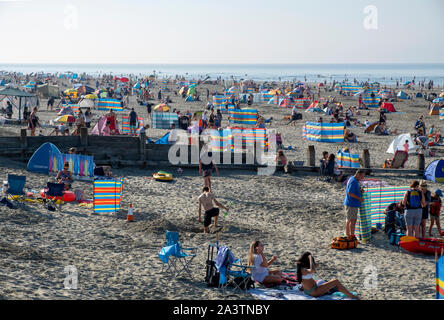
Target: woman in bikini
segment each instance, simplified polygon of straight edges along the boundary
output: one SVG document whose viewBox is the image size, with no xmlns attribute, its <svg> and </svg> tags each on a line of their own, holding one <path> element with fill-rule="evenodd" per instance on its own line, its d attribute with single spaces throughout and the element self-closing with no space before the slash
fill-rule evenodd
<svg viewBox="0 0 444 320">
<path fill-rule="evenodd" d="M 336 287 L 338 291 L 343 293 L 352 299 L 360 299 L 351 293 L 336 279 L 329 281 L 319 285 L 316 282 L 313 278 L 313 274 L 317 266 L 313 257 L 310 252 L 304 252 L 297 262 L 297 272 L 298 282 L 302 284 L 303 289 L 304 293 L 310 296 L 314 297 L 318 297 L 322 296 L 326 294 L 332 289 Z"/>
<path fill-rule="evenodd" d="M 263 244 L 259 241 L 253 241 L 250 246 L 248 257 L 248 266 L 255 266 L 251 270 L 251 275 L 253 280 L 265 285 L 277 285 L 281 284 L 282 280 L 282 273 L 278 270 L 269 270 L 268 268 L 278 257 L 274 256 L 269 260 L 267 261 L 264 255 L 264 248 Z"/>
</svg>

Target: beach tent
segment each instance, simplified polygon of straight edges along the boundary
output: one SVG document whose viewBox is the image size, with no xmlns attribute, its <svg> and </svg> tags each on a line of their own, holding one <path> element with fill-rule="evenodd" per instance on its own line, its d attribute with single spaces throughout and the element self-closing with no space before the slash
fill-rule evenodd
<svg viewBox="0 0 444 320">
<path fill-rule="evenodd" d="M 407 99 L 407 94 L 405 92 L 401 91 L 399 91 L 397 95 L 397 96 L 399 99 L 403 99 L 403 100 Z"/>
<path fill-rule="evenodd" d="M 170 110 L 169 106 L 165 104 L 160 104 L 156 105 L 153 109 L 154 111 L 159 112 L 169 112 Z"/>
<path fill-rule="evenodd" d="M 399 150 L 403 151 L 404 149 L 403 144 L 404 146 L 405 141 L 408 140 L 409 147 L 408 154 L 412 154 L 416 153 L 417 148 L 418 148 L 413 142 L 411 135 L 408 133 L 404 134 L 401 134 L 395 137 L 394 139 L 389 146 L 386 152 L 387 153 L 395 154 L 395 151 Z"/>
<path fill-rule="evenodd" d="M 42 85 L 38 85 L 36 91 L 44 98 L 51 98 L 49 97 L 59 98 L 60 96 L 60 90 L 58 86 L 56 86 L 48 84 L 44 84 Z"/>
<path fill-rule="evenodd" d="M 418 98 L 422 98 L 423 96 L 424 95 L 420 92 L 416 93 L 416 96 L 414 97 Z"/>
<path fill-rule="evenodd" d="M 434 161 L 428 165 L 424 173 L 424 179 L 427 180 L 440 183 L 444 183 L 444 160 L 436 160 Z"/>
<path fill-rule="evenodd" d="M 107 118 L 106 116 L 102 116 L 92 130 L 91 129 L 90 135 L 104 135 L 104 133 L 103 131 L 106 126 Z M 115 131 L 119 133 L 121 133 L 116 120 L 115 129 Z"/>
<path fill-rule="evenodd" d="M 6 84 L 5 80 L 0 80 L 0 86 L 5 86 Z"/>
<path fill-rule="evenodd" d="M 324 123 L 306 122 L 302 129 L 303 131 L 302 135 L 305 140 L 315 141 L 320 142 L 326 142 L 331 143 L 344 142 L 344 123 Z"/>
<path fill-rule="evenodd" d="M 432 102 L 433 103 L 439 104 L 440 103 L 444 103 L 444 97 L 437 97 L 439 98 L 435 98 Z"/>
<path fill-rule="evenodd" d="M 22 101 L 24 100 L 25 104 L 27 100 L 35 97 L 35 95 L 17 89 L 11 88 L 5 88 L 1 90 L 0 91 L 0 103 L 3 99 L 8 98 L 11 102 L 19 111 L 19 121 L 21 121 L 21 111 Z M 12 97 L 19 98 L 19 103 L 17 107 L 14 103 L 9 97 Z"/>
<path fill-rule="evenodd" d="M 147 139 L 146 143 L 151 143 L 164 145 L 168 145 L 169 143 L 168 139 L 170 134 L 169 132 L 167 133 L 162 137 L 155 141 L 151 140 L 152 139 Z"/>
<path fill-rule="evenodd" d="M 194 99 L 192 95 L 190 95 L 186 97 L 185 101 L 188 102 L 193 102 L 194 100 Z"/>
<path fill-rule="evenodd" d="M 27 170 L 31 172 L 43 173 L 48 174 L 50 167 L 50 162 L 53 157 L 61 154 L 60 150 L 53 144 L 48 142 L 41 145 L 34 153 L 29 160 L 27 166 Z"/>
<path fill-rule="evenodd" d="M 90 99 L 86 98 L 82 100 L 79 103 L 79 107 L 82 108 L 93 108 L 94 106 L 94 101 Z"/>
<path fill-rule="evenodd" d="M 397 112 L 396 109 L 395 109 L 393 104 L 388 102 L 383 102 L 381 106 L 381 109 L 386 109 L 387 112 Z"/>
</svg>

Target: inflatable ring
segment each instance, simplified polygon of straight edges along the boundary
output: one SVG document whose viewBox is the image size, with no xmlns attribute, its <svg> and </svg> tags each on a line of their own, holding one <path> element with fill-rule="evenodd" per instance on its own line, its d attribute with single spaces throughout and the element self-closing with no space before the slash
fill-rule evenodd
<svg viewBox="0 0 444 320">
<path fill-rule="evenodd" d="M 153 174 L 153 178 L 158 181 L 172 181 L 173 179 L 172 174 L 166 172 L 160 171 L 158 172 Z"/>
<path fill-rule="evenodd" d="M 63 191 L 63 197 L 50 197 L 46 195 L 45 194 L 45 190 L 48 190 L 46 189 L 42 189 L 40 193 L 40 196 L 43 198 L 55 200 L 61 200 L 65 202 L 72 202 L 76 200 L 76 197 L 74 192 L 70 191 Z"/>
</svg>

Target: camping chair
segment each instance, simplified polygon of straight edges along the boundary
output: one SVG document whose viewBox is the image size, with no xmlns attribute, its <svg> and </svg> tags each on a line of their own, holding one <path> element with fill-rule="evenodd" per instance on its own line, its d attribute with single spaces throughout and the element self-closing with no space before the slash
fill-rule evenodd
<svg viewBox="0 0 444 320">
<path fill-rule="evenodd" d="M 398 150 L 397 150 L 394 155 L 392 160 L 388 162 L 387 163 L 387 167 L 395 169 L 404 168 L 404 165 L 408 158 L 408 153 L 404 151 Z"/>
<path fill-rule="evenodd" d="M 61 211 L 61 199 L 60 202 L 59 207 L 57 207 L 57 202 L 56 197 L 60 197 L 60 200 L 63 196 L 63 192 L 65 187 L 64 183 L 57 183 L 47 182 L 47 189 L 44 193 L 45 197 L 44 201 L 45 207 L 49 208 L 49 205 L 53 205 L 54 207 L 60 211 Z"/>
<path fill-rule="evenodd" d="M 18 204 L 22 204 L 24 203 L 24 199 L 25 193 L 23 190 L 26 182 L 26 176 L 21 176 L 10 174 L 8 174 L 8 181 L 9 187 L 6 193 L 8 198 L 11 198 L 12 201 L 17 203 Z"/>
<path fill-rule="evenodd" d="M 158 256 L 162 260 L 163 264 L 162 268 L 162 272 L 170 272 L 172 276 L 176 278 L 184 272 L 186 272 L 192 279 L 193 277 L 190 268 L 191 263 L 197 255 L 197 249 L 200 247 L 187 248 L 183 248 L 179 240 L 179 234 L 180 233 L 166 230 L 166 239 L 167 239 L 165 247 L 162 248 Z M 190 253 L 184 252 L 186 251 Z"/>
<path fill-rule="evenodd" d="M 216 267 L 218 270 L 220 275 L 219 282 L 219 286 L 222 290 L 225 295 L 227 286 L 234 287 L 234 291 L 238 290 L 244 291 L 249 290 L 250 284 L 255 284 L 251 278 L 251 274 L 246 270 L 250 270 L 254 268 L 254 266 L 250 266 L 242 265 L 241 259 L 236 259 L 235 257 L 229 248 L 225 246 L 220 246 L 222 247 L 218 247 L 218 252 L 216 258 Z"/>
</svg>

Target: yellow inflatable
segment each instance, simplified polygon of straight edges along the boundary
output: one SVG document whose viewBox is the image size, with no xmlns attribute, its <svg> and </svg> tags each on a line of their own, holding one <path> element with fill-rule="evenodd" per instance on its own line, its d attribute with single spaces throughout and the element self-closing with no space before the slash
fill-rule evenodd
<svg viewBox="0 0 444 320">
<path fill-rule="evenodd" d="M 153 178 L 158 181 L 172 181 L 173 179 L 172 174 L 166 172 L 160 171 L 158 172 L 153 174 Z"/>
</svg>

